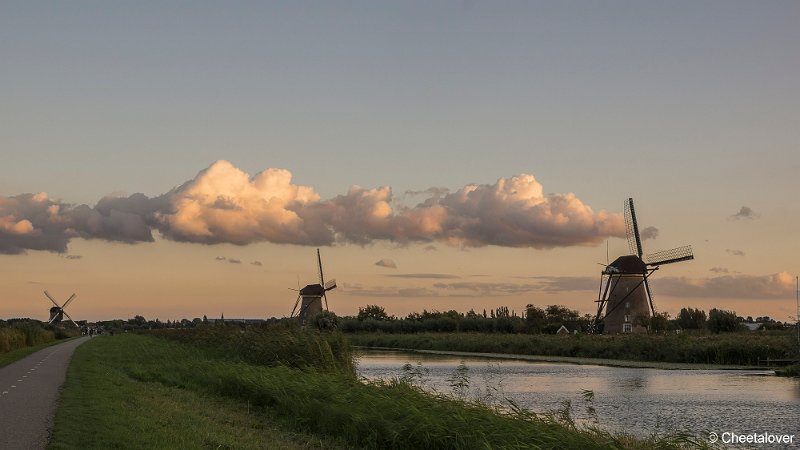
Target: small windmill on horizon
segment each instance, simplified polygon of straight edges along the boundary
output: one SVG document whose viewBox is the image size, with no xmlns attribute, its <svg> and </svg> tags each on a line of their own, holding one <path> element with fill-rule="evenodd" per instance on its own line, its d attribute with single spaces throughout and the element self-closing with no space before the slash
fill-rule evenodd
<svg viewBox="0 0 800 450">
<path fill-rule="evenodd" d="M 649 320 L 655 313 L 652 295 L 648 279 L 660 266 L 695 259 L 690 245 L 647 254 L 643 259 L 642 241 L 639 232 L 633 199 L 629 197 L 625 203 L 625 213 L 626 233 L 631 254 L 621 256 L 606 266 L 601 275 L 600 293 L 596 315 L 592 327 L 593 331 L 606 334 L 617 333 L 633 333 L 646 332 Z"/>
<path fill-rule="evenodd" d="M 327 282 L 324 279 L 324 275 L 319 248 L 317 250 L 317 256 L 319 280 L 319 284 L 310 284 L 298 290 L 298 296 L 295 303 L 290 317 L 295 317 L 295 312 L 299 318 L 301 325 L 305 325 L 309 320 L 314 318 L 317 314 L 323 311 L 322 303 L 324 298 L 324 303 L 325 311 L 328 311 L 327 292 L 336 288 L 336 280 L 332 279 Z"/>
<path fill-rule="evenodd" d="M 77 323 L 73 320 L 65 310 L 68 304 L 76 298 L 76 294 L 73 293 L 62 305 L 59 305 L 49 293 L 45 289 L 44 293 L 47 298 L 55 305 L 49 309 L 49 324 L 60 324 L 63 320 L 63 316 L 65 316 L 78 328 L 80 328 Z"/>
</svg>

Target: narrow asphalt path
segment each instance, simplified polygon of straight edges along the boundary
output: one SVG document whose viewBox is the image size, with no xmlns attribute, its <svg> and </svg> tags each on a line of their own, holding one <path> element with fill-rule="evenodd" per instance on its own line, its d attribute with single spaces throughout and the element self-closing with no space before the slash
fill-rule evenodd
<svg viewBox="0 0 800 450">
<path fill-rule="evenodd" d="M 47 445 L 58 401 L 60 389 L 66 378 L 66 370 L 76 347 L 88 340 L 88 336 L 48 347 L 0 369 L 0 449 L 44 449 Z"/>
</svg>

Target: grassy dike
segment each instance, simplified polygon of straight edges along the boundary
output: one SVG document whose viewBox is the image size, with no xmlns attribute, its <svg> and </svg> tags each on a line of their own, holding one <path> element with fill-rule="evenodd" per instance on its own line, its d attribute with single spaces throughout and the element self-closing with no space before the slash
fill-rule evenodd
<svg viewBox="0 0 800 450">
<path fill-rule="evenodd" d="M 404 382 L 366 383 L 340 364 L 347 349 L 336 349 L 342 338 L 330 339 L 295 331 L 242 333 L 238 330 L 201 332 L 193 340 L 191 334 L 135 335 L 96 338 L 78 348 L 69 371 L 49 448 L 137 448 L 339 448 L 480 449 L 577 448 L 588 449 L 645 448 L 699 448 L 706 444 L 681 435 L 641 440 L 576 425 L 569 417 L 543 416 L 524 411 L 502 412 L 491 407 L 426 393 Z M 287 356 L 301 348 L 297 360 Z"/>
</svg>

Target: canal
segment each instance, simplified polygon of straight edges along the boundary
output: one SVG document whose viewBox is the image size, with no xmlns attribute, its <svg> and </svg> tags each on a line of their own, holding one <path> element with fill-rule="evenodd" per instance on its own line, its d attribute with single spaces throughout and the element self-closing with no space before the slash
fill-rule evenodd
<svg viewBox="0 0 800 450">
<path fill-rule="evenodd" d="M 800 380 L 775 376 L 771 371 L 717 370 L 672 370 L 600 366 L 481 358 L 392 351 L 362 350 L 359 357 L 358 370 L 360 376 L 373 380 L 405 377 L 425 389 L 471 399 L 481 399 L 500 406 L 509 406 L 508 399 L 525 408 L 538 413 L 564 410 L 567 401 L 573 418 L 582 423 L 596 423 L 607 430 L 628 432 L 642 437 L 657 432 L 685 430 L 701 437 L 713 432 L 793 434 L 800 440 Z"/>
</svg>

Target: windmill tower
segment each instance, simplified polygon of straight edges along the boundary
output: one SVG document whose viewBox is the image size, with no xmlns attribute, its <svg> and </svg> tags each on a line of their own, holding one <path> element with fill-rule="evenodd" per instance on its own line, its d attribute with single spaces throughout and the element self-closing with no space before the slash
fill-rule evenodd
<svg viewBox="0 0 800 450">
<path fill-rule="evenodd" d="M 626 233 L 631 254 L 621 256 L 606 266 L 601 275 L 600 294 L 597 311 L 593 325 L 594 331 L 608 334 L 646 332 L 649 320 L 655 313 L 652 296 L 648 281 L 649 277 L 662 265 L 695 259 L 690 245 L 649 254 L 644 257 L 633 200 L 631 197 L 625 201 L 625 213 Z"/>
<path fill-rule="evenodd" d="M 323 310 L 323 298 L 326 312 L 328 309 L 328 304 L 326 292 L 336 288 L 336 280 L 334 279 L 325 282 L 320 252 L 317 248 L 317 256 L 319 279 L 319 284 L 311 284 L 306 286 L 298 291 L 298 296 L 290 317 L 298 317 L 302 325 L 306 324 L 308 320 L 312 319 Z"/>
<path fill-rule="evenodd" d="M 44 293 L 49 300 L 55 305 L 49 309 L 49 324 L 57 324 L 62 322 L 64 316 L 66 315 L 69 320 L 77 327 L 80 328 L 65 310 L 66 306 L 77 297 L 74 293 L 62 304 L 64 305 L 59 305 L 47 291 L 44 291 Z"/>
</svg>

